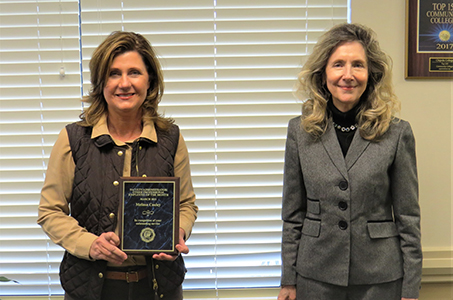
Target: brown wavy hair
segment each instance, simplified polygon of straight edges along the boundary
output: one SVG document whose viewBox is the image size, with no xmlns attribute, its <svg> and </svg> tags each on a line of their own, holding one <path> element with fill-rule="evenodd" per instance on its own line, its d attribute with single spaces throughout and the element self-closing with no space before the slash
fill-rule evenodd
<svg viewBox="0 0 453 300">
<path fill-rule="evenodd" d="M 375 141 L 379 140 L 385 133 L 400 108 L 400 104 L 393 90 L 392 79 L 392 60 L 386 53 L 381 50 L 374 31 L 367 27 L 359 24 L 338 24 L 322 35 L 299 74 L 296 86 L 296 96 L 303 101 L 302 108 L 302 126 L 304 130 L 317 138 L 324 134 L 328 126 L 327 102 L 331 99 L 331 95 L 326 84 L 326 66 L 329 58 L 338 47 L 344 43 L 356 41 L 362 44 L 366 54 L 369 75 L 366 89 L 362 95 L 358 105 L 360 105 L 357 116 L 357 122 L 360 134 L 364 139 Z"/>
<path fill-rule="evenodd" d="M 163 76 L 160 64 L 153 49 L 147 39 L 139 34 L 131 32 L 115 31 L 110 34 L 96 49 L 93 54 L 89 64 L 91 77 L 91 88 L 89 94 L 83 98 L 83 101 L 91 105 L 81 113 L 80 117 L 82 126 L 93 126 L 98 122 L 102 115 L 107 112 L 107 103 L 104 97 L 103 91 L 109 76 L 109 71 L 114 59 L 119 55 L 127 52 L 134 51 L 138 52 L 142 58 L 147 70 L 149 77 L 149 87 L 145 101 L 142 105 L 143 120 L 152 120 L 155 124 L 157 129 L 166 131 L 174 121 L 170 118 L 166 118 L 158 113 L 158 105 L 164 93 L 164 87 Z"/>
</svg>

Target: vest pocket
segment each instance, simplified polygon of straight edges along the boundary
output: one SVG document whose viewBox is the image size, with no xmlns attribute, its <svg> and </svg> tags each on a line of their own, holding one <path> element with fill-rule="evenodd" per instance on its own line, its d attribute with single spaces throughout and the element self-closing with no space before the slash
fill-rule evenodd
<svg viewBox="0 0 453 300">
<path fill-rule="evenodd" d="M 383 238 L 387 238 L 397 236 L 399 235 L 397 230 L 396 225 L 393 221 L 384 221 L 382 222 L 368 222 L 367 224 L 368 232 L 370 236 L 372 239 Z"/>
<path fill-rule="evenodd" d="M 302 234 L 314 237 L 319 237 L 320 234 L 321 222 L 320 220 L 305 218 L 303 224 L 302 230 Z"/>
</svg>

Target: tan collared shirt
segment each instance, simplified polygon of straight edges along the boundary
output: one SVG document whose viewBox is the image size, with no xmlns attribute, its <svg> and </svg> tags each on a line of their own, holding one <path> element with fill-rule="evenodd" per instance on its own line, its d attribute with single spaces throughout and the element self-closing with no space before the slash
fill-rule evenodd
<svg viewBox="0 0 453 300">
<path fill-rule="evenodd" d="M 77 220 L 70 216 L 70 201 L 72 193 L 75 165 L 73 159 L 66 129 L 62 129 L 53 148 L 49 159 L 46 177 L 41 193 L 41 197 L 38 212 L 38 222 L 53 242 L 61 246 L 74 256 L 84 259 L 90 260 L 89 253 L 90 248 L 97 236 L 89 232 L 78 224 Z M 174 163 L 175 177 L 180 177 L 180 227 L 185 231 L 186 239 L 190 236 L 199 208 L 195 205 L 195 196 L 192 184 L 188 152 L 184 139 L 180 133 L 179 141 Z M 131 173 L 131 161 L 132 153 L 130 144 L 114 140 L 116 145 L 124 148 L 124 162 L 123 176 L 128 177 Z M 141 137 L 157 142 L 157 136 L 153 122 L 144 122 Z M 93 127 L 92 139 L 104 134 L 109 134 L 106 115 Z M 135 265 L 145 265 L 145 260 L 143 256 L 129 256 L 122 266 Z M 118 234 L 118 228 L 114 231 Z"/>
</svg>

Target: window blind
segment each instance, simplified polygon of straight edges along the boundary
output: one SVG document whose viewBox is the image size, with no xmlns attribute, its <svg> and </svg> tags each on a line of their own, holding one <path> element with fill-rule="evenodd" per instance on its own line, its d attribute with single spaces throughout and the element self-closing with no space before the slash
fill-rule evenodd
<svg viewBox="0 0 453 300">
<path fill-rule="evenodd" d="M 59 132 L 66 124 L 77 119 L 80 109 L 80 74 L 78 1 L 63 0 L 59 1 L 1 1 L 0 4 L 0 124 L 0 275 L 19 281 L 20 285 L 12 283 L 0 283 L 0 295 L 34 294 L 43 295 L 55 292 L 61 292 L 58 275 L 58 268 L 62 253 L 61 248 L 52 244 L 36 224 L 37 208 L 49 154 Z"/>
<path fill-rule="evenodd" d="M 165 114 L 174 118 L 180 126 L 189 148 L 193 178 L 200 214 L 188 245 L 192 252 L 185 258 L 189 271 L 184 285 L 185 289 L 255 287 L 278 286 L 280 274 L 280 251 L 281 229 L 280 215 L 284 145 L 288 119 L 300 113 L 300 104 L 292 96 L 292 88 L 301 65 L 301 59 L 309 53 L 320 34 L 336 23 L 346 21 L 347 1 L 228 1 L 196 0 L 189 3 L 182 1 L 167 1 L 157 4 L 151 1 L 102 1 L 82 2 L 82 44 L 84 56 L 84 83 L 89 84 L 87 65 L 91 51 L 113 30 L 138 31 L 148 38 L 161 57 L 166 88 L 160 107 Z"/>
<path fill-rule="evenodd" d="M 216 125 L 216 195 L 214 208 L 216 232 L 215 252 L 217 277 L 215 288 L 280 286 L 281 200 L 284 148 L 288 119 L 300 114 L 300 105 L 292 94 L 293 86 L 301 65 L 301 60 L 308 52 L 319 34 L 334 23 L 332 1 L 323 7 L 322 1 L 217 1 L 215 8 L 215 57 L 216 87 L 215 91 Z"/>
<path fill-rule="evenodd" d="M 160 107 L 161 112 L 175 119 L 188 145 L 195 191 L 200 212 L 188 245 L 191 251 L 185 258 L 188 271 L 184 285 L 185 290 L 208 289 L 277 287 L 280 281 L 281 203 L 283 162 L 286 127 L 290 118 L 300 114 L 300 103 L 291 95 L 298 71 L 320 35 L 334 24 L 347 21 L 347 0 L 278 0 L 244 1 L 233 0 L 151 1 L 142 0 L 130 1 L 108 0 L 80 1 L 80 29 L 78 21 L 78 1 L 20 1 L 21 5 L 1 0 L 1 15 L 1 123 L 0 157 L 1 161 L 0 238 L 0 274 L 21 281 L 20 288 L 10 283 L 5 294 L 60 294 L 58 268 L 62 252 L 60 248 L 50 243 L 35 224 L 37 207 L 48 155 L 58 132 L 67 124 L 75 120 L 80 112 L 80 96 L 88 92 L 90 86 L 88 62 L 94 49 L 114 30 L 134 31 L 143 34 L 157 51 L 164 70 L 165 92 Z M 33 45 L 29 56 L 42 57 L 31 64 L 20 52 L 23 39 Z M 49 30 L 46 40 L 54 38 L 52 47 L 45 49 L 36 45 L 42 41 L 44 28 Z M 14 86 L 29 76 L 35 97 L 22 86 Z M 15 73 L 26 67 L 34 69 L 28 75 Z M 65 67 L 66 77 L 58 77 L 61 66 Z M 28 25 L 21 24 L 22 15 L 27 15 Z M 29 14 L 24 13 L 24 4 L 29 6 Z M 23 36 L 19 36 L 17 27 L 23 28 Z M 11 31 L 11 37 L 3 33 L 7 29 Z M 33 150 L 34 155 L 20 153 Z M 69 17 L 69 6 L 75 14 Z M 37 265 L 33 272 L 26 268 Z M 45 15 L 50 23 L 43 23 Z M 43 7 L 52 7 L 47 13 Z M 9 18 L 12 25 L 4 23 Z"/>
</svg>

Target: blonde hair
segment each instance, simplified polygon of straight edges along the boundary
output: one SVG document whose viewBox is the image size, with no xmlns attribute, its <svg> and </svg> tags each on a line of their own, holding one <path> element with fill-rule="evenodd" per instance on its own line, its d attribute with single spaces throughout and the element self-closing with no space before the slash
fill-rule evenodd
<svg viewBox="0 0 453 300">
<path fill-rule="evenodd" d="M 302 106 L 302 128 L 315 137 L 319 137 L 327 130 L 328 122 L 327 103 L 331 96 L 326 84 L 326 75 L 325 71 L 328 60 L 334 51 L 343 43 L 355 41 L 361 43 L 366 53 L 369 77 L 366 89 L 360 99 L 357 120 L 360 134 L 364 139 L 376 141 L 388 130 L 390 123 L 395 117 L 395 113 L 399 111 L 401 105 L 393 91 L 391 71 L 392 67 L 392 60 L 380 47 L 375 34 L 371 29 L 359 24 L 340 24 L 332 28 L 321 37 L 298 76 L 296 95 L 302 100 L 307 99 Z"/>
<path fill-rule="evenodd" d="M 83 126 L 93 126 L 98 122 L 102 115 L 107 112 L 107 103 L 104 97 L 103 91 L 109 76 L 110 68 L 115 58 L 119 55 L 131 51 L 135 51 L 140 54 L 146 67 L 149 77 L 149 87 L 146 98 L 142 106 L 143 115 L 143 119 L 154 121 L 157 129 L 166 131 L 174 121 L 172 119 L 161 116 L 158 112 L 158 105 L 161 100 L 164 90 L 163 76 L 160 64 L 150 44 L 142 35 L 131 32 L 123 32 L 117 31 L 111 33 L 96 49 L 93 54 L 89 64 L 91 77 L 91 88 L 89 94 L 83 98 L 84 102 L 90 103 L 89 107 L 81 113 L 80 118 L 83 120 L 79 123 Z"/>
</svg>

